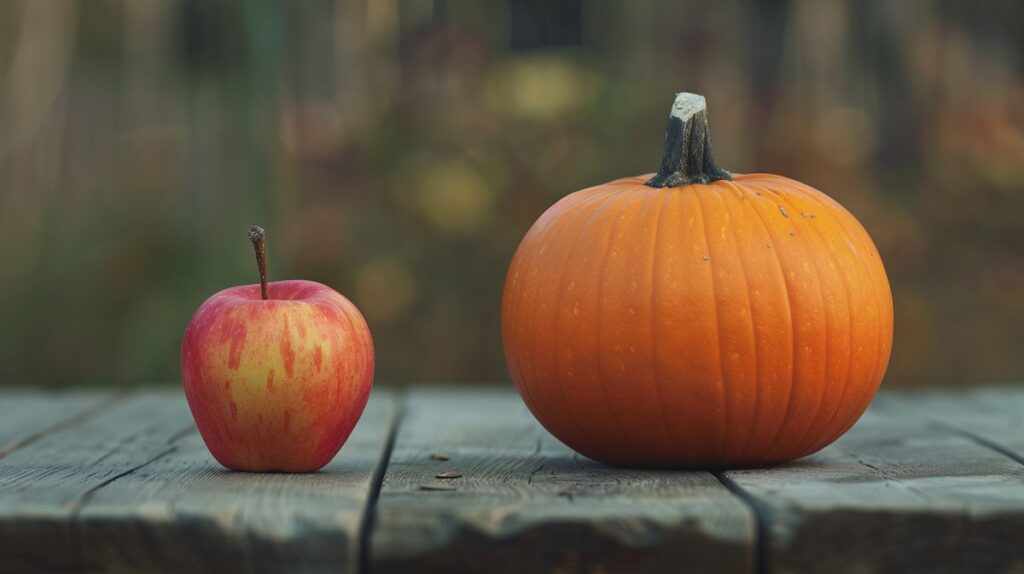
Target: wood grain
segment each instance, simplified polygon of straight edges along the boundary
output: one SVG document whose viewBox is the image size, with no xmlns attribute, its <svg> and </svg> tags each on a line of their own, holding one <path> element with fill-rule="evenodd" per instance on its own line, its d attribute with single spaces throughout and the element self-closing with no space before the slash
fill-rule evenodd
<svg viewBox="0 0 1024 574">
<path fill-rule="evenodd" d="M 0 563 L 7 568 L 62 568 L 74 565 L 75 519 L 83 503 L 94 490 L 134 469 L 171 448 L 166 441 L 191 423 L 186 413 L 167 408 L 168 402 L 164 396 L 146 394 L 127 398 L 112 404 L 109 408 L 43 435 L 26 447 L 16 449 L 0 460 Z"/>
<path fill-rule="evenodd" d="M 223 469 L 211 458 L 198 435 L 180 390 L 145 392 L 119 403 L 101 416 L 49 435 L 0 461 L 0 563 L 9 568 L 64 568 L 110 571 L 165 572 L 198 571 L 354 571 L 365 513 L 393 419 L 394 401 L 388 393 L 375 393 L 359 426 L 334 461 L 318 473 L 304 475 L 235 473 Z"/>
<path fill-rule="evenodd" d="M 0 402 L 0 571 L 328 571 L 464 571 L 930 572 L 1024 572 L 1024 388 L 882 393 L 856 428 L 823 452 L 780 468 L 712 473 L 612 469 L 577 456 L 543 430 L 511 389 L 416 390 L 408 398 L 386 472 L 383 466 L 399 409 L 393 394 L 375 393 L 359 426 L 334 462 L 318 474 L 302 475 L 233 473 L 220 468 L 205 451 L 179 390 L 136 392 L 113 401 L 110 394 L 2 392 Z M 370 509 L 383 478 L 379 501 Z"/>
<path fill-rule="evenodd" d="M 881 398 L 846 436 L 816 455 L 778 468 L 726 472 L 723 477 L 756 505 L 763 525 L 763 560 L 767 572 L 1024 572 L 1024 464 L 943 425 L 929 424 L 923 408 L 906 401 L 898 405 Z M 964 418 L 984 416 L 980 411 L 969 414 L 976 405 L 956 402 Z"/>
<path fill-rule="evenodd" d="M 986 387 L 964 391 L 954 390 L 892 392 L 882 394 L 876 402 L 876 411 L 892 416 L 915 417 L 924 425 L 958 432 L 1024 463 L 1024 387 Z"/>
<path fill-rule="evenodd" d="M 0 458 L 4 457 L 15 450 L 27 446 L 47 433 L 79 422 L 108 406 L 114 395 L 108 392 L 81 391 L 61 392 L 44 392 L 27 389 L 6 389 L 0 395 Z"/>
<path fill-rule="evenodd" d="M 83 564 L 115 564 L 130 571 L 199 572 L 241 571 L 246 572 L 351 572 L 358 568 L 360 540 L 368 502 L 376 486 L 395 411 L 390 393 L 375 391 L 356 430 L 333 462 L 317 473 L 305 474 L 236 473 L 223 469 L 213 461 L 197 433 L 187 434 L 175 442 L 177 449 L 145 468 L 96 493 L 80 515 Z"/>
<path fill-rule="evenodd" d="M 668 571 L 749 572 L 753 566 L 754 523 L 751 511 L 708 473 L 616 470 L 577 456 L 541 428 L 512 390 L 464 390 L 414 391 L 405 402 L 405 411 L 380 494 L 371 539 L 371 572 L 471 571 L 508 572 L 557 571 Z M 462 472 L 460 478 L 436 479 L 443 472 Z M 436 451 L 448 455 L 449 461 L 437 460 Z"/>
</svg>

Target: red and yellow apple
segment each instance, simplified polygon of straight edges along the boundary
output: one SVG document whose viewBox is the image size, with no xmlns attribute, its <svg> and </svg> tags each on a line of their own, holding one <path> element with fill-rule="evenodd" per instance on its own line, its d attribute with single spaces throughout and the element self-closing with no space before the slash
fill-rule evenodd
<svg viewBox="0 0 1024 574">
<path fill-rule="evenodd" d="M 352 303 L 330 287 L 311 281 L 293 280 L 267 283 L 260 230 L 257 251 L 261 269 L 261 283 L 224 289 L 206 300 L 194 314 L 185 332 L 181 349 L 181 368 L 187 400 L 202 437 L 215 459 L 229 469 L 249 471 L 311 472 L 322 467 L 334 457 L 348 437 L 362 413 L 371 390 L 375 363 L 372 339 L 364 318 Z"/>
</svg>

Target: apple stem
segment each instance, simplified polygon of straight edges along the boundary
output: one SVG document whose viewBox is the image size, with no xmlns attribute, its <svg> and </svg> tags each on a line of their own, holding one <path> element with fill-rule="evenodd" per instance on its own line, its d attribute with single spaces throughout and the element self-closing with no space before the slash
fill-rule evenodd
<svg viewBox="0 0 1024 574">
<path fill-rule="evenodd" d="M 257 225 L 251 225 L 249 232 L 249 237 L 253 245 L 256 257 L 259 273 L 261 288 L 261 295 L 263 300 L 268 300 L 268 284 L 266 260 L 265 235 L 265 230 L 261 227 Z"/>
</svg>

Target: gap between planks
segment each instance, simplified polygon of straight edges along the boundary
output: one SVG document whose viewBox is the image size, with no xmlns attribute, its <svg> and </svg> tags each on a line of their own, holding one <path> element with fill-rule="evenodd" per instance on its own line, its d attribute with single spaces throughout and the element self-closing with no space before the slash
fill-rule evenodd
<svg viewBox="0 0 1024 574">
<path fill-rule="evenodd" d="M 943 433 L 963 437 L 989 450 L 1004 456 L 1019 464 L 1024 466 L 1024 453 L 985 437 L 962 420 L 951 422 L 929 415 L 921 414 L 919 410 L 907 404 L 902 393 L 891 395 L 883 392 L 878 398 L 883 409 L 887 406 L 894 407 L 909 413 Z M 764 574 L 771 571 L 771 510 L 758 498 L 756 494 L 745 489 L 722 471 L 715 471 L 714 475 L 726 488 L 746 504 L 755 518 L 756 527 L 755 552 L 755 573 Z M 859 462 L 881 474 L 878 468 L 864 462 Z M 972 403 L 977 407 L 979 400 L 975 397 Z"/>
<path fill-rule="evenodd" d="M 395 411 L 389 423 L 387 434 L 380 458 L 370 479 L 370 489 L 358 535 L 358 570 L 365 573 L 369 568 L 369 548 L 383 482 L 391 461 L 399 431 L 406 418 L 408 392 L 397 389 L 392 393 Z M 755 519 L 755 571 L 762 573 L 769 570 L 771 512 L 763 506 L 757 494 L 750 492 L 724 473 L 715 472 L 714 477 L 747 507 Z M 897 408 L 922 422 L 926 421 L 937 430 L 968 439 L 987 450 L 994 451 L 1020 465 L 1024 465 L 1024 456 L 1010 447 L 987 439 L 962 421 L 949 422 L 907 406 L 896 399 L 891 406 L 887 397 L 880 401 L 884 414 L 891 415 L 888 408 Z M 24 437 L 16 439 L 0 449 L 0 459 L 53 433 L 71 428 L 90 420 L 137 392 L 136 388 L 112 396 L 49 425 Z M 72 518 L 73 528 L 77 516 L 97 492 L 113 483 L 174 452 L 173 442 L 196 431 L 194 425 L 189 425 L 166 440 L 170 446 L 141 464 L 108 479 L 85 492 L 73 503 L 78 506 Z"/>
<path fill-rule="evenodd" d="M 356 540 L 358 552 L 355 564 L 359 572 L 370 571 L 370 546 L 378 512 L 378 503 L 400 429 L 406 420 L 408 392 L 404 390 L 396 390 L 392 393 L 394 413 L 388 422 L 387 433 L 379 460 L 374 469 L 369 482 L 369 490 Z M 84 511 L 99 493 L 113 484 L 155 463 L 176 452 L 175 442 L 197 431 L 191 420 L 187 426 L 173 433 L 166 441 L 166 446 L 144 461 L 107 478 L 67 502 L 71 564 L 84 564 L 83 538 L 81 518 Z M 87 407 L 11 443 L 0 451 L 0 458 L 23 448 L 28 447 L 52 434 L 72 429 L 94 419 L 130 397 L 145 393 L 147 389 L 128 389 Z M 133 433 L 113 446 L 101 456 L 100 460 L 115 455 L 127 442 L 131 442 L 137 433 Z M 543 463 L 532 471 L 531 477 L 545 467 Z M 748 501 L 740 497 L 744 505 L 749 505 Z M 719 481 L 725 482 L 722 477 L 718 477 Z M 538 450 L 541 442 L 538 438 Z"/>
<path fill-rule="evenodd" d="M 722 485 L 745 505 L 753 516 L 755 529 L 753 546 L 754 560 L 754 574 L 766 574 L 770 571 L 769 562 L 770 534 L 769 522 L 770 516 L 767 510 L 758 501 L 754 495 L 748 492 L 721 471 L 713 471 L 713 475 Z"/>
<path fill-rule="evenodd" d="M 881 393 L 864 418 L 849 433 L 824 450 L 792 464 L 763 470 L 725 471 L 723 484 L 734 483 L 733 492 L 747 499 L 758 518 L 760 561 L 764 569 L 788 571 L 823 567 L 824 557 L 815 549 L 829 544 L 831 565 L 880 571 L 897 568 L 945 571 L 955 567 L 1005 572 L 1024 563 L 1024 552 L 1012 542 L 1012 534 L 1024 520 L 1024 498 L 1017 489 L 1024 477 L 1019 453 L 1024 451 L 1024 423 L 1015 404 L 1024 404 L 1021 389 L 992 389 L 953 393 Z"/>
<path fill-rule="evenodd" d="M 372 571 L 471 570 L 486 557 L 497 571 L 540 571 L 547 568 L 585 569 L 600 566 L 610 571 L 648 567 L 651 572 L 678 563 L 679 555 L 688 555 L 689 566 L 711 571 L 748 572 L 754 571 L 755 518 L 749 507 L 710 473 L 650 471 L 606 467 L 575 454 L 543 430 L 510 387 L 478 386 L 416 390 L 405 398 L 404 411 L 377 504 L 367 553 Z M 445 466 L 428 458 L 431 451 L 451 453 L 450 467 L 464 475 L 435 493 L 430 481 Z"/>
<path fill-rule="evenodd" d="M 406 389 L 394 389 L 392 393 L 393 411 L 380 460 L 371 477 L 370 491 L 367 500 L 358 535 L 358 555 L 356 559 L 358 572 L 362 574 L 370 572 L 369 554 L 370 548 L 370 537 L 376 517 L 376 511 L 382 486 L 391 457 L 399 429 L 404 418 L 407 393 Z"/>
<path fill-rule="evenodd" d="M 149 457 L 126 469 L 108 477 L 71 498 L 64 504 L 67 514 L 67 551 L 71 568 L 85 565 L 84 549 L 83 514 L 97 496 L 116 483 L 172 455 L 179 450 L 175 443 L 198 432 L 193 422 L 189 420 L 187 425 L 173 432 L 165 439 L 166 444 Z M 392 452 L 397 430 L 401 422 L 405 394 L 402 390 L 387 391 L 392 410 L 385 421 L 383 445 L 367 482 L 368 490 L 354 542 L 355 555 L 350 565 L 354 571 L 363 572 L 367 570 L 365 550 L 369 544 L 369 535 L 376 513 L 376 504 Z M 45 426 L 0 445 L 0 459 L 62 432 L 75 432 L 75 428 L 92 422 L 132 397 L 145 396 L 150 389 L 133 388 L 116 393 L 61 416 Z M 116 455 L 127 444 L 134 442 L 145 429 L 130 433 L 101 453 L 94 464 Z"/>
<path fill-rule="evenodd" d="M 138 557 L 132 553 L 122 554 L 108 547 L 117 544 L 116 539 L 142 524 L 144 537 L 163 528 L 158 524 L 151 532 L 144 516 L 130 512 L 131 508 L 148 497 L 171 503 L 187 489 L 169 487 L 150 477 L 171 474 L 189 465 L 215 469 L 215 478 L 223 474 L 236 474 L 235 481 L 239 484 L 253 484 L 271 493 L 264 479 L 287 486 L 290 478 L 272 475 L 246 477 L 239 473 L 225 473 L 212 461 L 196 434 L 196 429 L 182 397 L 174 400 L 174 412 L 152 424 L 144 422 L 150 412 L 162 412 L 160 402 L 178 395 L 173 392 L 144 392 L 127 395 L 145 402 L 137 403 L 110 402 L 107 408 L 117 405 L 112 411 L 126 420 L 138 417 L 141 422 L 123 427 L 120 422 L 109 421 L 100 415 L 110 412 L 105 409 L 92 409 L 84 416 L 80 405 L 74 406 L 35 427 L 25 429 L 25 433 L 39 435 L 32 444 L 54 446 L 64 442 L 64 438 L 83 434 L 82 428 L 106 428 L 106 438 L 88 455 L 73 457 L 72 467 L 84 464 L 89 467 L 101 464 L 112 472 L 106 476 L 96 475 L 94 481 L 62 501 L 53 495 L 46 495 L 43 504 L 52 504 L 56 514 L 65 517 L 43 528 L 63 531 L 59 555 L 68 557 L 33 558 L 33 554 L 11 554 L 14 560 L 24 564 L 33 564 L 35 559 L 52 560 L 51 566 L 76 568 L 105 565 L 126 565 Z M 356 429 L 345 446 L 363 453 L 361 462 L 341 463 L 340 467 L 355 471 L 351 484 L 362 483 L 361 488 L 349 491 L 346 480 L 338 481 L 335 476 L 338 464 L 335 460 L 318 482 L 315 474 L 294 477 L 299 486 L 326 483 L 353 499 L 348 508 L 355 511 L 357 498 L 359 511 L 349 519 L 335 518 L 330 509 L 311 513 L 319 529 L 309 541 L 306 555 L 311 561 L 303 566 L 312 569 L 326 569 L 335 564 L 352 573 L 363 570 L 360 549 L 366 545 L 366 533 L 375 513 L 374 505 L 390 455 L 399 416 L 400 395 L 385 388 L 374 409 L 370 403 L 360 426 L 372 423 L 360 440 Z M 284 540 L 282 560 L 301 559 L 295 552 L 307 539 L 301 532 L 293 539 Z M 347 521 L 348 526 L 338 525 L 338 543 L 349 549 L 321 553 L 335 525 L 334 520 Z M 241 545 L 225 550 L 225 555 L 239 550 L 248 559 L 266 555 L 258 551 L 250 556 L 244 532 L 242 537 L 232 541 Z M 301 502 L 305 490 L 299 488 L 290 495 L 286 488 L 275 495 L 286 503 L 293 495 Z M 260 531 L 259 513 L 246 527 L 254 527 L 257 536 L 274 536 Z M 7 432 L 6 441 L 27 445 L 25 439 Z M 189 533 L 187 528 L 173 534 L 178 542 L 187 541 Z M 109 538 L 100 548 L 88 546 L 100 535 Z M 249 565 L 258 571 L 272 563 L 261 559 Z M 185 519 L 195 518 L 187 513 L 204 513 L 201 507 L 184 509 Z M 37 446 L 16 451 L 20 461 Z M 124 510 L 118 510 L 119 498 L 129 492 Z M 333 509 L 333 504 L 323 496 L 333 496 L 325 491 L 321 498 Z M 125 522 L 115 524 L 110 520 L 116 516 Z M 334 562 L 334 555 L 344 558 L 344 562 Z M 294 513 L 303 514 L 301 503 Z M 117 459 L 116 464 L 108 464 L 106 459 Z M 165 428 L 158 435 L 153 432 L 159 427 Z M 37 429 L 45 424 L 47 433 Z M 100 527 L 98 531 L 91 530 L 92 525 Z M 159 467 L 156 471 L 140 470 Z M 238 535 L 227 533 L 227 538 Z"/>
</svg>

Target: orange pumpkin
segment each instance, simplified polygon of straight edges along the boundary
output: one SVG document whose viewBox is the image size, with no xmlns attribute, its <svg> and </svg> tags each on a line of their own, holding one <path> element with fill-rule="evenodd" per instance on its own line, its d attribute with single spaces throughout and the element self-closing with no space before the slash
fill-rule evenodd
<svg viewBox="0 0 1024 574">
<path fill-rule="evenodd" d="M 890 358 L 893 323 L 892 297 L 883 264 L 869 235 L 852 215 L 828 196 L 800 182 L 770 174 L 731 174 L 718 168 L 713 159 L 704 97 L 685 93 L 677 95 L 669 121 L 664 158 L 658 174 L 625 178 L 570 194 L 548 209 L 526 234 L 510 265 L 502 306 L 503 341 L 510 374 L 530 410 L 551 433 L 583 455 L 613 465 L 656 467 L 731 467 L 775 464 L 805 456 L 833 442 L 856 422 L 878 389 Z"/>
</svg>

